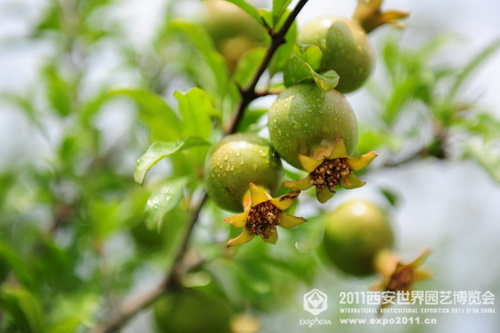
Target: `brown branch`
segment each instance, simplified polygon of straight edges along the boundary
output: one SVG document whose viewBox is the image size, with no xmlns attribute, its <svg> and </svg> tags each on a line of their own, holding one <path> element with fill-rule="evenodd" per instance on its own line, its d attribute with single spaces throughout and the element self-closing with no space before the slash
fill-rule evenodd
<svg viewBox="0 0 500 333">
<path fill-rule="evenodd" d="M 92 333 L 103 333 L 116 331 L 141 310 L 147 307 L 157 299 L 168 289 L 174 286 L 182 272 L 188 270 L 183 262 L 187 252 L 188 244 L 200 213 L 208 196 L 204 192 L 198 203 L 193 209 L 190 218 L 188 226 L 178 250 L 176 257 L 168 273 L 162 281 L 151 289 L 131 300 L 123 304 L 116 315 L 107 322 L 93 330 Z"/>
<path fill-rule="evenodd" d="M 285 41 L 285 36 L 299 13 L 308 1 L 309 0 L 300 0 L 294 9 L 287 18 L 280 30 L 276 33 L 271 35 L 272 41 L 252 81 L 247 88 L 241 90 L 242 99 L 234 116 L 229 123 L 229 124 L 225 129 L 225 135 L 235 133 L 240 122 L 248 105 L 260 95 L 256 91 L 256 87 L 261 77 L 267 68 L 277 50 Z"/>
<path fill-rule="evenodd" d="M 116 315 L 91 331 L 94 333 L 104 333 L 116 331 L 124 325 L 135 315 L 140 311 L 153 303 L 157 299 L 167 290 L 175 286 L 181 276 L 196 264 L 187 264 L 187 252 L 190 239 L 201 211 L 208 197 L 204 191 L 197 205 L 193 207 L 188 226 L 171 267 L 162 281 L 150 290 L 123 304 Z M 241 90 L 241 94 L 242 98 L 234 117 L 229 121 L 224 132 L 225 135 L 235 133 L 247 107 L 251 102 L 260 96 L 255 90 L 258 82 L 268 66 L 272 58 L 279 46 L 285 42 L 285 36 L 300 11 L 309 0 L 300 0 L 285 22 L 281 29 L 275 34 L 272 34 L 272 41 L 252 81 L 248 87 Z"/>
</svg>

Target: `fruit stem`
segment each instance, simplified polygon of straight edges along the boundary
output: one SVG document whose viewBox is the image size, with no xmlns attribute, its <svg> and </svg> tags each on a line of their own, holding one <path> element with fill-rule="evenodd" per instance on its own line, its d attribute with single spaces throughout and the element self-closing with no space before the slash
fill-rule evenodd
<svg viewBox="0 0 500 333">
<path fill-rule="evenodd" d="M 224 135 L 235 133 L 248 105 L 260 95 L 256 92 L 256 87 L 261 77 L 267 68 L 277 50 L 285 41 L 285 36 L 299 13 L 308 1 L 309 0 L 300 0 L 292 11 L 279 31 L 275 34 L 271 35 L 271 43 L 251 82 L 248 87 L 240 90 L 242 98 L 236 112 L 229 122 L 224 131 Z"/>
</svg>

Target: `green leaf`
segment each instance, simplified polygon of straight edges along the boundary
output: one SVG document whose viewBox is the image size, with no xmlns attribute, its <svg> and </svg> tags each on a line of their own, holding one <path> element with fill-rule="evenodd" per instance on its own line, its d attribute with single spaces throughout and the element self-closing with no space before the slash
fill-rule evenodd
<svg viewBox="0 0 500 333">
<path fill-rule="evenodd" d="M 164 183 L 156 190 L 152 193 L 147 203 L 145 210 L 145 222 L 148 229 L 157 231 L 159 232 L 163 222 L 164 215 L 177 206 L 182 196 L 183 190 L 189 180 L 188 176 L 175 179 L 171 179 Z"/>
<path fill-rule="evenodd" d="M 250 84 L 253 79 L 258 68 L 262 61 L 266 52 L 266 49 L 261 47 L 257 47 L 245 53 L 243 57 L 238 61 L 237 66 L 233 75 L 234 80 L 242 87 L 246 87 Z"/>
<path fill-rule="evenodd" d="M 183 137 L 196 136 L 200 137 L 208 141 L 211 132 L 212 122 L 210 116 L 215 113 L 213 101 L 206 92 L 198 88 L 194 88 L 183 94 L 178 91 L 174 91 L 174 96 L 179 102 L 178 108 L 184 123 L 182 135 Z"/>
<path fill-rule="evenodd" d="M 314 44 L 306 47 L 305 48 L 301 48 L 297 45 L 295 45 L 294 50 L 295 54 L 302 60 L 308 64 L 316 71 L 319 67 L 320 69 L 321 60 L 323 55 L 321 50 L 319 46 Z"/>
<path fill-rule="evenodd" d="M 477 161 L 489 174 L 495 181 L 500 183 L 500 149 L 498 149 L 498 142 L 493 141 L 486 143 L 481 142 L 481 140 L 468 140 L 464 157 L 473 159 Z"/>
<path fill-rule="evenodd" d="M 238 127 L 238 132 L 245 132 L 250 131 L 255 132 L 259 130 L 260 130 L 260 128 L 257 123 L 262 116 L 268 112 L 268 110 L 266 109 L 248 109 L 245 113 L 243 118 Z"/>
<path fill-rule="evenodd" d="M 254 6 L 247 2 L 243 0 L 224 0 L 226 1 L 235 4 L 247 13 L 253 18 L 260 24 L 262 24 L 262 19 L 257 10 Z"/>
<path fill-rule="evenodd" d="M 139 89 L 135 90 L 131 89 L 125 89 L 121 90 L 116 90 L 109 92 L 113 96 L 127 96 L 137 103 L 141 111 L 140 117 L 147 125 L 151 132 L 153 140 L 175 141 L 181 139 L 181 132 L 182 128 L 181 123 L 177 115 L 171 107 L 164 101 L 162 97 L 150 91 Z"/>
<path fill-rule="evenodd" d="M 396 207 L 398 204 L 400 200 L 399 199 L 399 195 L 395 192 L 392 190 L 385 188 L 381 188 L 380 190 L 382 194 L 390 204 L 394 207 Z"/>
<path fill-rule="evenodd" d="M 479 66 L 483 64 L 486 60 L 497 52 L 500 48 L 500 40 L 496 40 L 483 50 L 477 55 L 461 70 L 454 83 L 449 93 L 450 99 L 453 99 L 459 90 L 470 76 L 472 74 L 476 71 Z"/>
<path fill-rule="evenodd" d="M 12 249 L 5 244 L 0 240 L 0 262 L 8 267 L 13 272 L 15 276 L 24 286 L 28 288 L 33 289 L 34 285 L 34 281 L 32 276 L 25 264 L 23 259 Z"/>
<path fill-rule="evenodd" d="M 477 133 L 481 135 L 484 141 L 490 141 L 499 138 L 500 134 L 500 121 L 494 116 L 490 113 L 480 113 L 476 115 L 474 120 L 465 119 L 464 123 L 465 127 L 473 133 Z"/>
<path fill-rule="evenodd" d="M 61 295 L 54 300 L 54 305 L 52 309 L 53 316 L 53 323 L 48 331 L 51 333 L 56 333 L 77 332 L 82 325 L 93 326 L 94 324 L 96 314 L 100 309 L 100 298 L 98 294 L 85 290 L 84 292 L 78 291 Z"/>
<path fill-rule="evenodd" d="M 136 183 L 142 186 L 146 173 L 157 163 L 161 160 L 177 152 L 196 146 L 208 145 L 209 143 L 205 140 L 199 137 L 189 137 L 179 144 L 171 142 L 158 141 L 153 143 L 141 157 L 137 161 L 134 172 L 134 179 Z"/>
<path fill-rule="evenodd" d="M 415 91 L 419 84 L 419 82 L 412 77 L 409 77 L 405 80 L 400 82 L 396 82 L 392 90 L 392 94 L 388 100 L 385 107 L 384 114 L 383 113 L 382 118 L 388 126 L 392 126 L 399 115 L 403 111 L 405 106 L 413 100 Z"/>
<path fill-rule="evenodd" d="M 273 24 L 273 28 L 277 25 L 281 18 L 283 14 L 284 13 L 291 2 L 291 0 L 273 0 L 272 14 Z"/>
<path fill-rule="evenodd" d="M 43 75 L 46 83 L 47 95 L 48 100 L 51 106 L 59 115 L 64 116 L 68 115 L 72 109 L 73 99 L 72 90 L 70 84 L 62 77 L 57 68 L 53 65 L 50 65 L 44 68 Z"/>
<path fill-rule="evenodd" d="M 169 28 L 178 33 L 182 34 L 182 40 L 191 44 L 199 53 L 208 66 L 212 75 L 207 76 L 207 72 L 199 74 L 206 81 L 204 85 L 205 89 L 212 88 L 220 96 L 224 96 L 227 92 L 229 82 L 228 81 L 228 69 L 224 59 L 220 53 L 216 49 L 213 40 L 208 34 L 206 30 L 199 25 L 181 20 L 177 19 L 170 23 Z M 200 64 L 196 64 L 195 70 L 199 70 Z"/>
<path fill-rule="evenodd" d="M 277 49 L 275 54 L 271 60 L 269 67 L 271 77 L 275 74 L 284 70 L 288 60 L 292 54 L 294 50 L 296 44 L 297 34 L 297 25 L 294 21 L 288 30 L 285 36 L 285 42 L 281 45 Z M 290 11 L 286 11 L 286 15 L 283 15 L 281 20 L 277 23 L 278 27 L 283 24 L 290 13 Z M 267 14 L 271 16 L 271 13 Z"/>
<path fill-rule="evenodd" d="M 44 326 L 41 306 L 38 300 L 27 290 L 21 287 L 4 287 L 0 296 L 0 304 L 2 308 L 6 309 L 9 313 L 15 317 L 16 321 L 24 327 L 28 328 L 30 332 L 35 333 L 44 332 Z"/>
<path fill-rule="evenodd" d="M 311 66 L 302 60 L 295 56 L 289 59 L 285 67 L 284 74 L 284 78 L 285 86 L 289 87 L 292 85 L 306 82 L 310 82 L 314 81 L 324 92 L 328 91 L 336 87 L 338 83 L 339 79 L 338 75 L 335 71 L 331 70 L 325 73 L 319 74 L 314 71 Z"/>
<path fill-rule="evenodd" d="M 118 199 L 111 200 L 105 199 L 98 196 L 89 197 L 88 211 L 92 236 L 99 241 L 105 238 L 113 232 L 120 223 L 121 203 Z"/>
</svg>

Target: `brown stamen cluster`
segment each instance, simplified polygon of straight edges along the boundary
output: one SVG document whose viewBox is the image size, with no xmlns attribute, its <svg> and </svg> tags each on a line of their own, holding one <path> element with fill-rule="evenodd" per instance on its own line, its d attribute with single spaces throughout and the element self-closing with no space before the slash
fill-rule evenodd
<svg viewBox="0 0 500 333">
<path fill-rule="evenodd" d="M 280 211 L 278 208 L 268 201 L 260 203 L 250 209 L 246 224 L 246 228 L 252 234 L 261 236 L 267 239 L 276 231 L 275 227 L 279 224 L 279 219 L 278 215 Z"/>
<path fill-rule="evenodd" d="M 401 271 L 394 273 L 386 289 L 390 291 L 409 290 L 411 285 L 412 285 L 413 279 L 413 269 L 410 267 L 404 267 Z"/>
<path fill-rule="evenodd" d="M 336 192 L 336 187 L 344 177 L 348 176 L 351 170 L 350 169 L 346 158 L 335 158 L 337 159 L 325 160 L 323 163 L 310 173 L 311 180 L 311 184 L 317 186 L 315 187 L 320 188 L 325 185 L 327 186 L 330 192 Z"/>
</svg>

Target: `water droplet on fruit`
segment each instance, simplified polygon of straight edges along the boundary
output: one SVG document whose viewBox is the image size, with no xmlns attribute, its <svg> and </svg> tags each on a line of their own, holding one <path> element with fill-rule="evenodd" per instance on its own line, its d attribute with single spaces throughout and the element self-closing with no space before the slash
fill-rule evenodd
<svg viewBox="0 0 500 333">
<path fill-rule="evenodd" d="M 222 158 L 226 161 L 229 159 L 228 155 L 226 155 Z"/>
</svg>

